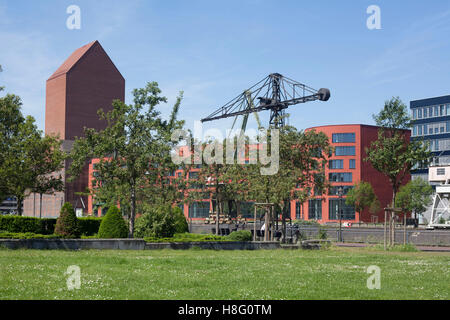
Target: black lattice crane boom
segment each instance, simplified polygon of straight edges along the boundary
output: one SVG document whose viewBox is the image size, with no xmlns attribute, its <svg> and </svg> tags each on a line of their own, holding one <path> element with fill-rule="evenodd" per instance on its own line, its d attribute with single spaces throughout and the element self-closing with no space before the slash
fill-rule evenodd
<svg viewBox="0 0 450 320">
<path fill-rule="evenodd" d="M 244 116 L 243 129 L 244 131 L 249 113 L 256 113 L 261 111 L 270 110 L 270 120 L 269 125 L 277 128 L 285 126 L 285 110 L 290 106 L 315 100 L 328 101 L 330 97 L 330 90 L 323 88 L 316 90 L 303 84 L 283 76 L 278 73 L 273 73 L 266 77 L 220 108 L 200 121 L 205 122 L 231 117 Z"/>
</svg>

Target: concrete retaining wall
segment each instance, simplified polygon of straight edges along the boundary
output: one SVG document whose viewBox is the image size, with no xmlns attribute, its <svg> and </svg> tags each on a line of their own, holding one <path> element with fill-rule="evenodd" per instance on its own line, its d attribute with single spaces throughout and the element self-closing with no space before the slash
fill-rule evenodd
<svg viewBox="0 0 450 320">
<path fill-rule="evenodd" d="M 101 249 L 130 250 L 143 250 L 145 246 L 145 240 L 125 239 L 0 239 L 0 247 L 5 247 L 11 249 L 67 249 L 71 250 L 92 249 Z"/>
<path fill-rule="evenodd" d="M 4 247 L 10 249 L 59 249 L 78 250 L 87 249 L 110 250 L 136 250 L 183 249 L 197 248 L 215 250 L 247 250 L 270 249 L 279 249 L 281 245 L 277 242 L 233 242 L 229 241 L 211 242 L 190 242 L 168 243 L 147 243 L 143 240 L 127 239 L 0 239 L 0 247 Z"/>
</svg>

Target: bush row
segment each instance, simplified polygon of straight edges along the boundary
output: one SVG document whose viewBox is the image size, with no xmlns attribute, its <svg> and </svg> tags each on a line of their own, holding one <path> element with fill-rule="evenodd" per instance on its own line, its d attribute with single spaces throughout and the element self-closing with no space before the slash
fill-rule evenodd
<svg viewBox="0 0 450 320">
<path fill-rule="evenodd" d="M 201 234 L 181 233 L 177 233 L 172 237 L 164 237 L 160 238 L 156 237 L 146 237 L 143 239 L 147 242 L 195 242 L 218 241 L 251 241 L 251 231 L 241 230 L 240 231 L 236 231 L 227 236 L 222 236 L 207 234 Z"/>
<path fill-rule="evenodd" d="M 0 239 L 58 239 L 63 237 L 57 235 L 51 234 L 50 235 L 36 234 L 31 232 L 21 233 L 4 232 L 0 232 Z"/>
<path fill-rule="evenodd" d="M 57 219 L 51 218 L 40 218 L 20 216 L 4 215 L 0 217 L 0 231 L 12 233 L 29 233 L 45 235 L 52 235 L 54 232 Z M 78 218 L 81 234 L 85 236 L 91 236 L 98 233 L 98 232 L 102 218 L 90 217 L 84 217 L 82 218 Z"/>
</svg>

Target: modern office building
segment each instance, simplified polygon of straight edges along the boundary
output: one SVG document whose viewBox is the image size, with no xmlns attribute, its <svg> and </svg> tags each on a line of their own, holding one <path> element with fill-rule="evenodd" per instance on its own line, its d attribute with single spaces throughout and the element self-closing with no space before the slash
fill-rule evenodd
<svg viewBox="0 0 450 320">
<path fill-rule="evenodd" d="M 450 95 L 439 97 L 410 101 L 411 115 L 413 120 L 412 137 L 413 140 L 422 140 L 429 142 L 433 157 L 432 165 L 445 165 L 450 164 Z M 426 180 L 428 179 L 428 168 L 416 168 L 412 173 L 412 178 L 421 177 Z"/>
<path fill-rule="evenodd" d="M 370 182 L 381 204 L 381 208 L 385 208 L 392 200 L 392 188 L 387 177 L 374 169 L 370 163 L 364 160 L 367 156 L 365 148 L 377 139 L 379 127 L 359 124 L 350 125 L 335 125 L 314 127 L 307 129 L 325 133 L 335 151 L 329 159 L 329 165 L 325 172 L 327 178 L 332 187 L 324 194 L 316 195 L 303 204 L 297 201 L 291 202 L 291 215 L 297 219 L 316 220 L 322 223 L 339 222 L 339 211 L 342 207 L 342 220 L 350 223 L 365 222 L 384 222 L 384 213 L 382 209 L 376 213 L 370 213 L 368 209 L 358 214 L 353 207 L 345 205 L 346 193 L 357 183 L 361 181 Z M 409 175 L 404 178 L 403 185 L 410 181 Z M 340 198 L 338 192 L 341 187 L 344 195 Z M 411 132 L 406 130 L 408 140 Z"/>
<path fill-rule="evenodd" d="M 94 41 L 74 51 L 68 58 L 50 77 L 47 81 L 46 86 L 45 134 L 58 134 L 63 141 L 63 147 L 66 151 L 70 150 L 76 137 L 83 136 L 85 127 L 100 130 L 106 128 L 106 121 L 100 121 L 97 112 L 101 107 L 106 112 L 112 109 L 112 100 L 119 99 L 124 101 L 125 93 L 125 80 L 98 41 Z M 64 202 L 70 202 L 78 213 L 87 212 L 87 197 L 78 195 L 76 193 L 85 192 L 89 182 L 88 163 L 79 178 L 73 182 L 67 182 L 66 173 L 71 161 L 67 160 L 61 173 L 65 182 L 63 192 L 44 196 L 42 212 L 44 217 L 58 217 L 60 209 Z M 32 216 L 39 212 L 39 196 L 35 197 L 32 193 L 24 202 L 24 215 Z"/>
<path fill-rule="evenodd" d="M 450 95 L 410 101 L 411 116 L 413 120 L 412 136 L 411 140 L 423 140 L 429 143 L 433 158 L 431 165 L 438 166 L 450 165 Z M 417 166 L 411 173 L 412 179 L 422 178 L 423 180 L 428 181 L 428 175 L 429 171 L 427 166 Z M 431 214 L 431 206 L 422 216 L 428 221 Z M 437 183 L 430 183 L 434 188 Z"/>
</svg>

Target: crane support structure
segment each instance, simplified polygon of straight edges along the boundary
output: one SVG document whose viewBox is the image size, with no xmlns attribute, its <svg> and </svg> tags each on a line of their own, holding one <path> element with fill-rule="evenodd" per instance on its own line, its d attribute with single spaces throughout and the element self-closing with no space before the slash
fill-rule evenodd
<svg viewBox="0 0 450 320">
<path fill-rule="evenodd" d="M 220 108 L 200 121 L 204 122 L 243 115 L 248 117 L 248 114 L 268 110 L 271 112 L 269 125 L 277 128 L 285 126 L 285 110 L 290 106 L 315 100 L 328 101 L 330 97 L 330 90 L 324 88 L 316 90 L 303 84 L 288 78 L 278 73 L 273 73 L 266 77 Z"/>
</svg>

